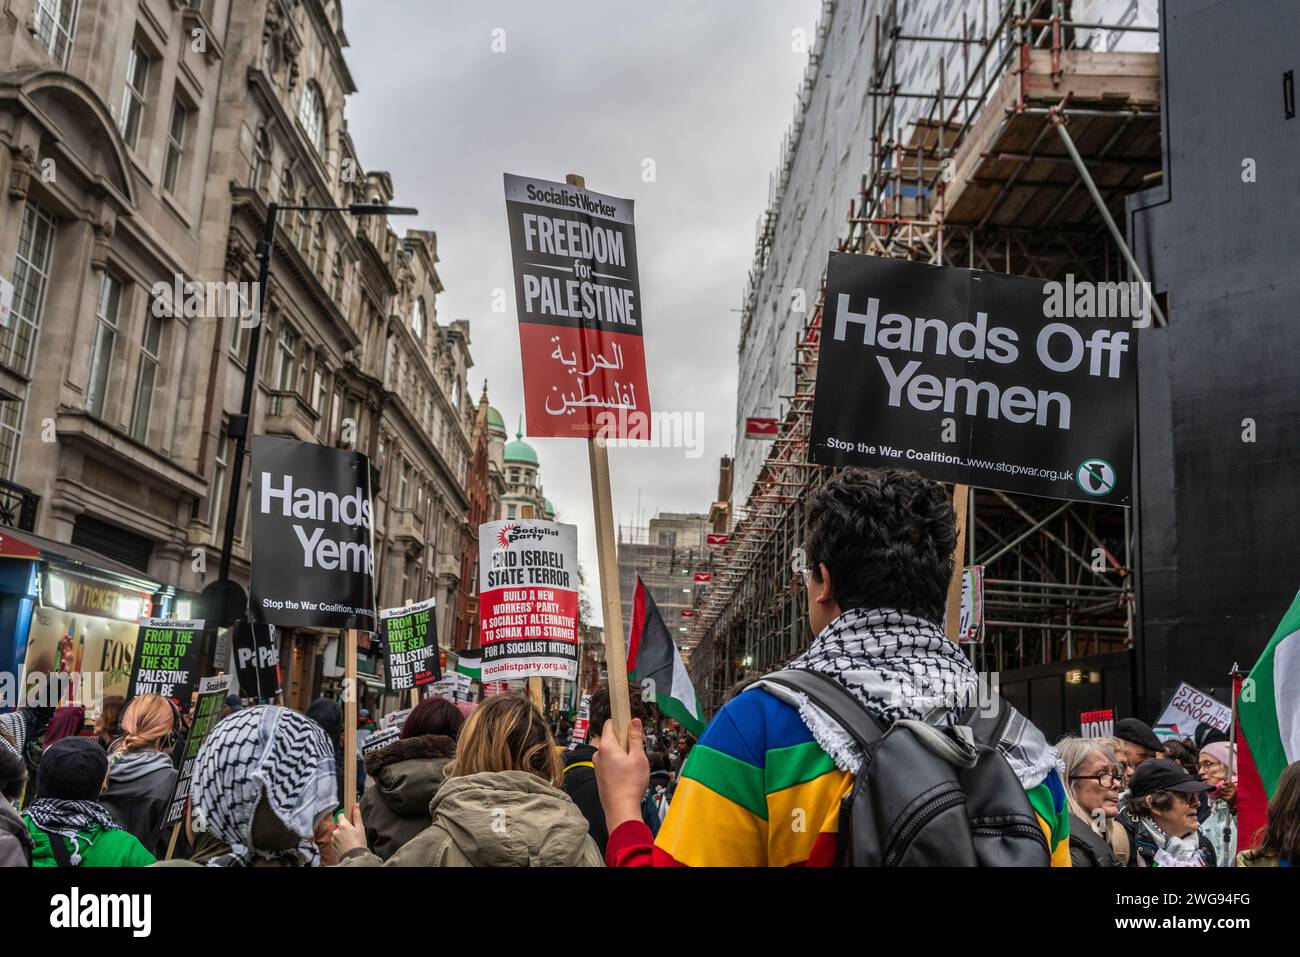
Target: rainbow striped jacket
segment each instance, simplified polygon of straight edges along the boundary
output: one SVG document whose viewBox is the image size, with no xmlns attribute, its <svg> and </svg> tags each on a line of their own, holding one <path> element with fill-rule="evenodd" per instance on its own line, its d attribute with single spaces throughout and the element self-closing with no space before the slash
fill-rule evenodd
<svg viewBox="0 0 1300 957">
<path fill-rule="evenodd" d="M 761 688 L 752 688 L 724 705 L 688 756 L 666 817 L 651 849 L 649 829 L 630 821 L 610 835 L 606 862 L 612 866 L 834 866 L 840 803 L 853 787 L 853 775 L 837 768 L 832 759 L 818 744 L 794 708 Z M 1060 776 L 1053 770 L 1027 793 L 1052 850 L 1052 866 L 1069 866 L 1068 819 Z"/>
</svg>

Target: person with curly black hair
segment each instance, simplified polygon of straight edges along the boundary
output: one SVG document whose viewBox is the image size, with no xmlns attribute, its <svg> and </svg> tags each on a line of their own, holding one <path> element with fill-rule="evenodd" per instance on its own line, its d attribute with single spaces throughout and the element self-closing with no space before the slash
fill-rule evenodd
<svg viewBox="0 0 1300 957">
<path fill-rule="evenodd" d="M 956 539 L 955 515 L 945 487 L 906 469 L 846 469 L 831 477 L 807 502 L 806 545 L 794 553 L 794 569 L 807 594 L 808 621 L 815 636 L 805 652 L 786 666 L 832 675 L 886 728 L 902 718 L 946 726 L 978 699 L 978 677 L 962 649 L 944 635 L 943 619 Z M 595 767 L 609 833 L 606 857 L 608 865 L 830 866 L 836 863 L 841 802 L 853 786 L 864 756 L 829 716 L 789 688 L 764 677 L 723 705 L 690 754 L 658 835 L 654 839 L 641 819 L 640 805 L 649 775 L 639 720 L 631 722 L 629 750 L 620 748 L 610 723 L 596 742 Z M 1030 797 L 1054 864 L 1069 866 L 1068 817 L 1054 751 L 1034 726 L 1013 713 L 999 747 Z"/>
</svg>

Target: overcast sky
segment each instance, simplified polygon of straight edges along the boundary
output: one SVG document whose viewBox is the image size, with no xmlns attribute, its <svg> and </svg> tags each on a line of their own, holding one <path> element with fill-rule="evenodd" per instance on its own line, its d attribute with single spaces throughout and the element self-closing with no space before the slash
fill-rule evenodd
<svg viewBox="0 0 1300 957">
<path fill-rule="evenodd" d="M 615 519 L 628 525 L 662 511 L 706 512 L 716 493 L 719 457 L 734 450 L 739 302 L 782 134 L 790 121 L 807 54 L 795 50 L 794 30 L 814 34 L 820 0 L 711 0 L 497 2 L 436 0 L 367 0 L 344 5 L 349 62 L 360 91 L 348 104 L 349 126 L 365 169 L 392 172 L 397 204 L 419 207 L 419 218 L 394 220 L 394 227 L 432 229 L 438 233 L 439 274 L 447 290 L 438 302 L 439 321 L 470 320 L 473 359 L 470 384 L 476 399 L 484 380 L 513 437 L 522 409 L 521 370 L 502 173 L 562 181 L 567 172 L 583 173 L 591 190 L 634 199 L 651 408 L 703 416 L 697 458 L 687 449 L 610 449 Z M 579 439 L 529 439 L 540 457 L 542 483 L 561 520 L 578 525 L 580 555 L 598 618 L 600 606 L 586 444 Z M 491 311 L 495 289 L 505 289 L 506 313 Z M 646 160 L 653 160 L 653 182 L 642 181 Z"/>
</svg>

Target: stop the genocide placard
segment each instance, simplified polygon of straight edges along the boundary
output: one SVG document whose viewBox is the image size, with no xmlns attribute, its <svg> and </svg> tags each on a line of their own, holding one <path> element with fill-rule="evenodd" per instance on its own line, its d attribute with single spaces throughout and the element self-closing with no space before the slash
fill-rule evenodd
<svg viewBox="0 0 1300 957">
<path fill-rule="evenodd" d="M 514 520 L 485 523 L 479 527 L 480 557 L 480 634 L 483 682 L 542 676 L 575 680 L 577 675 L 578 576 L 576 526 L 537 520 Z"/>
</svg>

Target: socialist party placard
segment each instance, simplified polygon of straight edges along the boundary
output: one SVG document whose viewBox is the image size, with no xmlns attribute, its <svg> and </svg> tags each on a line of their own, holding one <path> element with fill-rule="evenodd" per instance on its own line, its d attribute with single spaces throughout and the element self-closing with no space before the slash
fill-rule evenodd
<svg viewBox="0 0 1300 957">
<path fill-rule="evenodd" d="M 406 690 L 431 684 L 441 677 L 435 615 L 436 599 L 431 598 L 420 602 L 394 608 L 380 610 L 380 616 L 385 662 L 386 687 L 390 690 Z"/>
<path fill-rule="evenodd" d="M 163 826 L 170 827 L 182 819 L 185 802 L 190 792 L 193 770 L 196 758 L 204 740 L 223 715 L 223 707 L 231 685 L 231 675 L 204 678 L 200 681 L 194 710 L 179 769 L 179 775 L 175 783 Z"/>
<path fill-rule="evenodd" d="M 538 676 L 577 679 L 577 651 L 578 577 L 576 526 L 536 520 L 487 522 L 479 527 L 481 680 L 489 682 Z"/>
<path fill-rule="evenodd" d="M 643 342 L 642 305 L 638 275 L 632 201 L 600 194 L 581 187 L 505 174 L 505 189 L 520 336 L 527 429 L 528 436 L 650 439 L 650 410 Z"/>
<path fill-rule="evenodd" d="M 293 440 L 256 435 L 252 439 L 252 576 L 249 593 L 250 621 L 280 625 L 375 630 L 373 517 L 368 459 L 362 454 Z"/>
<path fill-rule="evenodd" d="M 1060 284 L 996 273 L 869 256 L 832 253 L 828 265 L 808 460 L 819 464 L 905 467 L 937 480 L 1062 499 L 1128 506 L 1131 500 L 1136 374 L 1136 336 L 1129 308 L 1074 311 L 1073 300 L 1062 301 Z"/>
<path fill-rule="evenodd" d="M 189 710 L 191 694 L 195 684 L 195 672 L 204 624 L 203 620 L 186 620 L 141 618 L 139 626 L 127 693 L 128 701 L 140 694 L 155 693 L 173 701 L 182 712 Z"/>
</svg>

